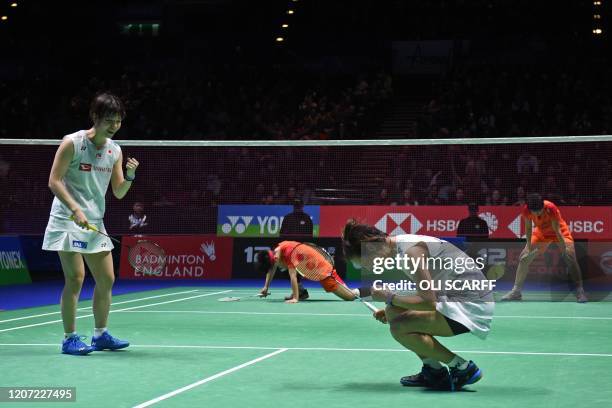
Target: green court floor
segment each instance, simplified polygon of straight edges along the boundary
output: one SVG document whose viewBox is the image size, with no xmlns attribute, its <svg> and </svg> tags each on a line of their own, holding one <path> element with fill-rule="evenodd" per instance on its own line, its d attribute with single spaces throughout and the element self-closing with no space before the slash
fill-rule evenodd
<svg viewBox="0 0 612 408">
<path fill-rule="evenodd" d="M 252 294 L 254 289 L 218 288 L 174 288 L 115 296 L 110 322 L 111 333 L 132 342 L 132 346 L 124 351 L 94 353 L 84 358 L 59 354 L 62 329 L 57 305 L 0 313 L 0 386 L 71 386 L 77 389 L 77 403 L 0 403 L 0 407 L 129 407 L 153 405 L 163 407 L 310 407 L 423 407 L 436 406 L 471 407 L 603 407 L 612 405 L 612 304 L 605 302 L 594 302 L 582 305 L 571 302 L 546 302 L 498 303 L 492 332 L 485 342 L 469 334 L 441 340 L 446 346 L 477 363 L 484 372 L 484 378 L 464 391 L 452 393 L 402 387 L 397 380 L 420 369 L 420 360 L 393 341 L 387 327 L 372 319 L 367 309 L 355 302 L 344 302 L 321 291 L 311 290 L 311 300 L 293 305 L 284 304 L 282 300 L 288 289 L 275 290 L 269 299 L 250 299 L 237 302 L 217 302 L 219 297 Z M 93 324 L 89 302 L 81 302 L 78 323 L 79 334 L 91 336 Z"/>
</svg>

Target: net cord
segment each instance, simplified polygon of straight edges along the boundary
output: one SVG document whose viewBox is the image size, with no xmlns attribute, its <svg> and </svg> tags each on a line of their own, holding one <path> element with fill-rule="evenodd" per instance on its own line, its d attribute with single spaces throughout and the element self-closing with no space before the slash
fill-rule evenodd
<svg viewBox="0 0 612 408">
<path fill-rule="evenodd" d="M 473 145 L 496 144 L 523 144 L 546 143 L 612 142 L 612 135 L 590 135 L 588 136 L 565 136 L 531 137 L 469 138 L 425 139 L 375 139 L 353 140 L 280 140 L 276 141 L 262 140 L 198 140 L 194 141 L 176 140 L 115 140 L 120 146 L 176 147 L 290 147 L 294 146 L 303 147 L 342 146 L 398 146 L 421 145 Z M 0 145 L 59 145 L 62 139 L 0 139 Z"/>
</svg>

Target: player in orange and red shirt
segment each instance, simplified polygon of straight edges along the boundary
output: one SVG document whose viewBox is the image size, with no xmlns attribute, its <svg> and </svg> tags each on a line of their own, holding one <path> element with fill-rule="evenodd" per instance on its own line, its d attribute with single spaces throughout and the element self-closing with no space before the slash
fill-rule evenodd
<svg viewBox="0 0 612 408">
<path fill-rule="evenodd" d="M 288 270 L 291 283 L 292 294 L 286 301 L 286 303 L 297 303 L 299 300 L 299 289 L 298 285 L 297 272 L 290 256 L 295 247 L 303 243 L 295 241 L 282 241 L 276 246 L 274 250 L 257 252 L 255 259 L 255 270 L 261 273 L 266 273 L 266 278 L 264 286 L 260 292 L 263 296 L 267 296 L 269 287 L 276 271 L 279 268 Z M 334 268 L 332 275 L 319 282 L 326 292 L 331 292 L 344 300 L 355 300 L 359 292 L 355 292 L 347 287 Z M 313 251 L 313 257 L 319 256 L 322 262 L 328 262 L 319 254 Z"/>
<path fill-rule="evenodd" d="M 513 289 L 502 298 L 502 300 L 522 300 L 521 291 L 532 261 L 540 254 L 544 253 L 550 243 L 557 243 L 564 259 L 576 284 L 576 296 L 578 302 L 583 303 L 587 301 L 582 282 L 581 273 L 576 257 L 573 237 L 557 206 L 553 203 L 543 199 L 538 193 L 527 196 L 527 203 L 523 206 L 521 215 L 525 223 L 526 239 L 526 246 L 521 253 Z"/>
</svg>

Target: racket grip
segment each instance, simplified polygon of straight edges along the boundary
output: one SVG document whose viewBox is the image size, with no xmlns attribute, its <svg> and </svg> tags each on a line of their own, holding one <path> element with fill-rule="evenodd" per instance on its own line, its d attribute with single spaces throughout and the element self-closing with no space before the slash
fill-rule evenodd
<svg viewBox="0 0 612 408">
<path fill-rule="evenodd" d="M 98 228 L 94 225 L 87 223 L 87 225 L 85 227 L 86 229 L 91 230 L 95 232 L 99 232 Z M 70 218 L 73 222 L 75 219 L 74 215 L 71 215 Z"/>
</svg>

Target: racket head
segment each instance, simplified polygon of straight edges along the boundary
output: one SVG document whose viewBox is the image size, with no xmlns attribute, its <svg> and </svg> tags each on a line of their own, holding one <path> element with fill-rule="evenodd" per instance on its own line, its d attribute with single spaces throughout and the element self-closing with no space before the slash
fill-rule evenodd
<svg viewBox="0 0 612 408">
<path fill-rule="evenodd" d="M 140 272 L 146 275 L 150 275 L 161 276 L 165 268 L 167 257 L 163 248 L 154 242 L 147 240 L 138 240 L 133 246 L 129 247 L 128 257 L 128 261 L 135 271 Z"/>
<path fill-rule="evenodd" d="M 294 248 L 290 254 L 289 258 L 290 262 L 294 265 L 297 272 L 305 278 L 314 281 L 320 281 L 332 275 L 334 268 L 334 261 L 330 254 L 322 248 L 317 245 L 310 243 L 301 243 Z"/>
</svg>

